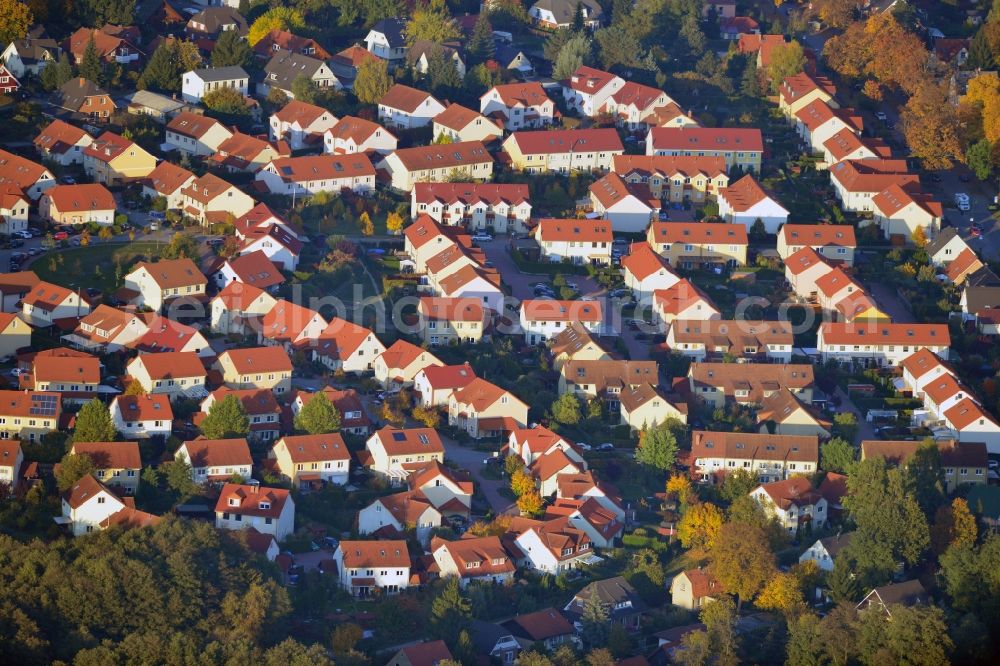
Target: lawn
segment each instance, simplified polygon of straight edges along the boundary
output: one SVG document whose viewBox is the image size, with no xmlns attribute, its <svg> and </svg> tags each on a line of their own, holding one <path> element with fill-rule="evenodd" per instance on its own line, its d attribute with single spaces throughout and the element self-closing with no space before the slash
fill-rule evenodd
<svg viewBox="0 0 1000 666">
<path fill-rule="evenodd" d="M 145 241 L 122 244 L 106 244 L 94 243 L 89 246 L 48 253 L 38 258 L 30 267 L 42 280 L 66 287 L 76 287 L 86 282 L 84 286 L 96 288 L 106 293 L 112 291 L 118 287 L 127 271 L 139 260 L 152 258 L 158 255 L 165 244 Z"/>
</svg>

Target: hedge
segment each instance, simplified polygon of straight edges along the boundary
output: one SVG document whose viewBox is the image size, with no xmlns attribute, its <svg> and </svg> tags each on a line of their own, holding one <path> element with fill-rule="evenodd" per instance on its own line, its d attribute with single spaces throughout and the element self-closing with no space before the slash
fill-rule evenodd
<svg viewBox="0 0 1000 666">
<path fill-rule="evenodd" d="M 584 276 L 588 275 L 587 266 L 567 263 L 537 262 L 527 260 L 519 250 L 512 248 L 510 254 L 519 271 L 526 274 L 546 274 L 554 277 L 556 274 L 560 274 L 580 275 Z"/>
</svg>

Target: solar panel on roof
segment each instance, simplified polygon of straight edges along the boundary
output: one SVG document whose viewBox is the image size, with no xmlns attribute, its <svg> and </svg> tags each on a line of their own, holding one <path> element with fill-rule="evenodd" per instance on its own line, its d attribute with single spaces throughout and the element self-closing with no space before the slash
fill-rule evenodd
<svg viewBox="0 0 1000 666">
<path fill-rule="evenodd" d="M 403 432 L 393 432 L 392 435 L 394 441 L 405 441 L 406 439 L 406 434 Z"/>
</svg>

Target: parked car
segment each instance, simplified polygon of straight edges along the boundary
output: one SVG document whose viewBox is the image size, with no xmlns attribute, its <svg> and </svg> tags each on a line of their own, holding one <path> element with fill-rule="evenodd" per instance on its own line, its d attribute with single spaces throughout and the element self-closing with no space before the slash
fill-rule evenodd
<svg viewBox="0 0 1000 666">
<path fill-rule="evenodd" d="M 68 240 L 69 234 L 65 231 L 59 231 L 53 235 L 53 239 L 57 241 L 61 241 Z"/>
<path fill-rule="evenodd" d="M 473 235 L 470 239 L 475 243 L 487 242 L 491 242 L 494 240 L 492 236 L 488 234 L 479 232 Z"/>
<path fill-rule="evenodd" d="M 615 449 L 614 445 L 610 442 L 601 443 L 597 448 L 598 451 L 611 451 Z"/>
<path fill-rule="evenodd" d="M 593 448 L 590 445 L 584 442 L 577 442 L 576 444 L 578 448 L 579 448 L 584 451 L 589 451 Z"/>
<path fill-rule="evenodd" d="M 880 121 L 884 122 L 888 119 L 885 113 L 881 111 L 877 111 L 874 116 Z"/>
</svg>

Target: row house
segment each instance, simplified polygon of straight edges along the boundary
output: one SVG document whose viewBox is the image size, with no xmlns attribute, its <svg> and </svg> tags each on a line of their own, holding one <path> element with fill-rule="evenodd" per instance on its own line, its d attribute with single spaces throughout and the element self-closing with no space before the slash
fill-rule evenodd
<svg viewBox="0 0 1000 666">
<path fill-rule="evenodd" d="M 378 165 L 389 173 L 392 188 L 400 192 L 411 192 L 417 182 L 437 182 L 460 178 L 484 181 L 489 180 L 493 173 L 494 160 L 481 141 L 466 141 L 457 143 L 420 146 L 395 150 L 383 159 Z"/>
<path fill-rule="evenodd" d="M 376 170 L 367 155 L 357 154 L 353 155 L 334 155 L 287 157 L 273 160 L 257 173 L 255 179 L 263 184 L 270 193 L 290 196 L 299 195 L 309 195 L 325 192 L 338 193 L 342 190 L 350 190 L 359 194 L 366 194 L 374 191 Z"/>
<path fill-rule="evenodd" d="M 8 390 L 0 392 L 0 439 L 14 439 L 33 442 L 40 439 L 45 435 L 60 428 L 60 420 L 62 416 L 62 396 L 56 392 L 48 392 Z"/>
<path fill-rule="evenodd" d="M 162 197 L 165 201 L 167 210 L 181 210 L 184 206 L 184 191 L 189 188 L 196 178 L 194 174 L 188 170 L 164 160 L 153 169 L 142 181 L 142 194 L 149 199 L 155 199 Z"/>
<path fill-rule="evenodd" d="M 834 164 L 830 169 L 831 182 L 838 198 L 845 209 L 854 212 L 866 212 L 874 210 L 873 198 L 893 185 L 908 186 L 919 186 L 919 178 L 910 172 L 906 160 L 890 159 L 849 159 Z"/>
<path fill-rule="evenodd" d="M 824 144 L 833 137 L 844 131 L 856 135 L 860 135 L 863 129 L 863 119 L 850 109 L 840 109 L 832 106 L 825 101 L 817 99 L 798 109 L 794 115 L 794 123 L 796 131 L 803 143 L 814 153 L 825 153 Z"/>
<path fill-rule="evenodd" d="M 533 129 L 543 128 L 554 123 L 557 115 L 554 102 L 549 98 L 541 84 L 535 81 L 530 82 L 503 84 L 494 86 L 480 97 L 480 111 L 483 115 L 497 118 L 502 121 L 503 130 L 514 131 L 528 128 Z"/>
<path fill-rule="evenodd" d="M 777 235 L 777 251 L 780 258 L 784 261 L 803 248 L 809 247 L 832 265 L 843 264 L 850 267 L 854 265 L 855 253 L 857 246 L 855 228 L 851 225 L 811 224 L 783 224 Z"/>
<path fill-rule="evenodd" d="M 769 434 L 697 431 L 692 432 L 691 469 L 693 478 L 703 481 L 714 481 L 737 469 L 756 474 L 762 483 L 783 480 L 804 474 L 809 475 L 818 470 L 819 452 L 819 439 L 814 436 L 775 435 Z"/>
<path fill-rule="evenodd" d="M 570 301 L 529 299 L 521 302 L 519 314 L 519 324 L 526 343 L 532 345 L 541 344 L 556 337 L 573 323 L 595 334 L 600 334 L 604 319 L 601 303 L 597 301 Z"/>
<path fill-rule="evenodd" d="M 610 264 L 613 239 L 612 225 L 609 221 L 598 219 L 569 219 L 545 218 L 537 220 L 534 236 L 539 247 L 541 256 L 551 262 L 567 262 L 578 265 L 582 264 L 603 265 Z"/>
<path fill-rule="evenodd" d="M 374 359 L 374 377 L 387 389 L 396 388 L 411 385 L 417 373 L 426 367 L 432 365 L 445 365 L 439 359 L 428 351 L 403 339 L 399 339 Z"/>
<path fill-rule="evenodd" d="M 202 301 L 205 297 L 208 280 L 192 260 L 187 258 L 180 258 L 155 262 L 139 262 L 124 278 L 124 287 L 128 292 L 129 300 L 133 305 L 149 308 L 155 312 L 160 312 L 171 303 L 181 298 Z"/>
<path fill-rule="evenodd" d="M 165 394 L 172 400 L 184 398 L 202 398 L 208 394 L 205 386 L 207 373 L 199 356 L 193 352 L 164 352 L 139 355 L 127 364 L 126 373 L 132 380 L 137 382 L 147 394 Z"/>
<path fill-rule="evenodd" d="M 794 338 L 791 323 L 786 321 L 716 320 L 676 320 L 672 322 L 666 335 L 665 345 L 672 351 L 689 357 L 697 361 L 728 356 L 744 361 L 765 360 L 769 362 L 786 363 L 791 361 Z"/>
<path fill-rule="evenodd" d="M 258 324 L 265 315 L 273 309 L 277 302 L 273 296 L 258 287 L 238 281 L 233 281 L 226 285 L 210 302 L 210 328 L 213 333 L 228 335 L 256 335 L 256 331 L 252 327 Z"/>
<path fill-rule="evenodd" d="M 879 139 L 870 137 L 862 137 L 851 128 L 844 128 L 834 134 L 823 142 L 821 148 L 818 152 L 822 153 L 823 161 L 817 164 L 817 168 L 831 169 L 839 163 L 846 161 L 887 159 L 892 157 L 892 152 L 890 147 Z"/>
<path fill-rule="evenodd" d="M 877 304 L 867 293 L 861 285 L 839 266 L 833 265 L 822 257 L 811 247 L 806 246 L 786 258 L 785 263 L 785 276 L 797 296 L 808 302 L 817 304 L 833 318 L 843 322 L 868 321 L 890 321 L 889 317 L 879 309 Z"/>
<path fill-rule="evenodd" d="M 249 82 L 249 76 L 242 66 L 228 66 L 226 67 L 212 67 L 193 70 L 182 74 L 182 98 L 185 102 L 196 104 L 202 101 L 205 96 L 223 90 L 232 90 L 244 97 L 248 96 Z"/>
<path fill-rule="evenodd" d="M 667 398 L 653 383 L 624 387 L 619 395 L 620 409 L 620 424 L 629 426 L 632 431 L 644 431 L 649 427 L 671 420 L 686 424 L 688 411 L 686 403 L 676 403 Z"/>
<path fill-rule="evenodd" d="M 750 373 L 746 365 L 720 362 L 693 362 L 688 369 L 689 393 L 714 408 L 723 408 L 728 401 L 746 405 L 759 405 L 767 398 L 784 388 L 794 393 L 807 403 L 811 403 L 815 384 L 813 366 L 806 364 L 793 364 L 775 363 L 754 365 Z"/>
<path fill-rule="evenodd" d="M 427 273 L 427 261 L 453 246 L 460 245 L 467 248 L 472 246 L 471 237 L 464 227 L 451 227 L 445 226 L 426 213 L 420 213 L 413 222 L 403 230 L 404 242 L 404 251 L 414 264 L 414 272 L 420 274 Z"/>
<path fill-rule="evenodd" d="M 593 499 L 604 509 L 610 512 L 620 521 L 624 521 L 626 517 L 626 510 L 621 497 L 608 486 L 602 483 L 597 479 L 591 470 L 576 474 L 565 474 L 559 477 L 556 499 L 565 500 L 582 500 Z"/>
<path fill-rule="evenodd" d="M 584 0 L 574 4 L 565 0 L 538 0 L 528 9 L 528 15 L 534 24 L 548 30 L 566 29 L 571 27 L 576 20 L 577 10 L 582 15 L 584 27 L 590 31 L 600 27 L 603 17 L 603 10 L 601 4 L 595 0 Z"/>
<path fill-rule="evenodd" d="M 32 201 L 38 201 L 44 191 L 56 185 L 56 179 L 52 172 L 42 165 L 0 148 L 0 184 L 17 186 Z"/>
<path fill-rule="evenodd" d="M 271 115 L 269 119 L 269 140 L 274 141 L 285 141 L 293 152 L 312 147 L 321 142 L 324 134 L 338 124 L 338 118 L 322 107 L 299 100 L 290 100 L 286 105 Z"/>
<path fill-rule="evenodd" d="M 296 35 L 287 30 L 273 29 L 253 45 L 253 51 L 258 58 L 266 60 L 275 53 L 284 50 L 318 58 L 325 61 L 330 60 L 333 56 L 317 42 L 313 39 Z"/>
<path fill-rule="evenodd" d="M 666 333 L 666 327 L 676 320 L 708 320 L 721 318 L 721 311 L 705 292 L 686 279 L 681 279 L 666 289 L 655 289 L 652 294 L 652 322 L 662 332 Z"/>
<path fill-rule="evenodd" d="M 324 131 L 322 138 L 323 153 L 338 155 L 369 152 L 386 155 L 396 150 L 398 143 L 397 137 L 381 125 L 370 120 L 351 116 L 344 116 L 331 127 Z"/>
<path fill-rule="evenodd" d="M 832 436 L 832 423 L 810 404 L 806 403 L 797 395 L 787 388 L 782 388 L 762 400 L 756 414 L 758 430 L 762 433 L 772 432 L 781 435 L 807 435 L 816 436 L 825 441 Z"/>
<path fill-rule="evenodd" d="M 528 423 L 528 405 L 511 393 L 483 379 L 476 378 L 463 387 L 454 391 L 448 398 L 448 419 L 449 425 L 463 430 L 475 439 L 498 437 L 518 427 L 522 427 Z"/>
<path fill-rule="evenodd" d="M 916 182 L 903 187 L 898 183 L 894 183 L 872 198 L 873 223 L 878 224 L 883 236 L 890 240 L 900 239 L 912 244 L 914 234 L 919 227 L 926 238 L 934 237 L 940 229 L 943 217 L 943 205 L 931 196 L 921 191 Z"/>
<path fill-rule="evenodd" d="M 40 76 L 42 71 L 47 64 L 57 62 L 62 49 L 54 39 L 36 36 L 30 34 L 24 38 L 12 40 L 0 54 L 0 62 L 15 76 L 20 78 L 29 73 L 35 76 Z M 30 33 L 36 33 L 33 29 Z"/>
<path fill-rule="evenodd" d="M 789 211 L 763 189 L 752 175 L 748 174 L 736 182 L 718 191 L 719 216 L 731 224 L 743 225 L 748 231 L 752 231 L 759 222 L 767 234 L 776 234 L 781 226 L 787 222 Z"/>
<path fill-rule="evenodd" d="M 763 138 L 760 130 L 754 128 L 657 127 L 649 130 L 646 141 L 646 155 L 713 157 L 720 157 L 724 159 L 728 170 L 737 166 L 747 172 L 760 172 L 763 151 Z"/>
<path fill-rule="evenodd" d="M 654 197 L 648 185 L 640 183 L 628 183 L 615 173 L 608 173 L 589 187 L 589 197 L 593 212 L 609 222 L 614 232 L 643 233 L 650 223 L 658 217 L 661 205 L 659 199 Z"/>
<path fill-rule="evenodd" d="M 588 402 L 595 398 L 601 398 L 613 412 L 618 407 L 618 396 L 625 389 L 659 381 L 657 364 L 653 361 L 600 360 L 592 361 L 580 361 L 565 362 L 560 371 L 558 390 L 560 395 L 571 392 L 581 399 Z"/>
<path fill-rule="evenodd" d="M 64 403 L 81 403 L 96 397 L 101 380 L 101 364 L 97 358 L 81 352 L 64 353 L 69 350 L 54 350 L 53 354 L 37 354 L 32 361 L 31 374 L 21 382 L 27 382 L 32 390 L 46 392 L 56 392 L 62 395 Z"/>
<path fill-rule="evenodd" d="M 445 450 L 438 433 L 434 429 L 426 428 L 399 429 L 387 426 L 373 433 L 366 442 L 365 446 L 367 454 L 370 458 L 370 468 L 395 484 L 403 482 L 410 473 L 408 467 L 419 466 L 435 461 L 443 463 Z"/>
<path fill-rule="evenodd" d="M 549 354 L 552 360 L 554 369 L 558 371 L 567 361 L 580 360 L 608 360 L 612 357 L 600 342 L 597 336 L 580 323 L 571 322 L 565 329 L 553 338 L 549 347 Z"/>
<path fill-rule="evenodd" d="M 350 464 L 351 456 L 341 434 L 336 433 L 311 435 L 288 435 L 277 440 L 267 456 L 274 461 L 275 466 L 282 478 L 294 488 L 306 490 L 317 484 L 330 484 L 344 486 L 349 482 Z"/>
<path fill-rule="evenodd" d="M 818 101 L 826 104 L 834 108 L 839 108 L 839 104 L 835 98 L 836 92 L 836 87 L 831 80 L 825 77 L 811 75 L 805 72 L 799 73 L 786 77 L 779 86 L 779 108 L 790 121 L 800 110 L 812 103 Z"/>
<path fill-rule="evenodd" d="M 611 73 L 583 65 L 578 68 L 563 85 L 563 98 L 574 111 L 588 117 L 595 117 L 601 113 L 612 96 L 623 89 L 626 85 L 626 81 L 622 78 Z"/>
<path fill-rule="evenodd" d="M 444 111 L 433 118 L 432 134 L 437 142 L 446 139 L 452 142 L 478 141 L 487 142 L 500 139 L 504 130 L 493 120 L 477 112 L 457 104 L 450 104 Z"/>
<path fill-rule="evenodd" d="M 510 231 L 526 232 L 532 209 L 528 186 L 523 184 L 417 182 L 411 192 L 411 216 L 415 219 L 422 214 L 426 214 L 440 224 L 451 226 L 459 225 L 474 231 L 492 231 L 498 233 L 506 233 Z"/>
<path fill-rule="evenodd" d="M 945 492 L 950 494 L 962 485 L 986 485 L 988 476 L 988 448 L 983 442 L 963 442 L 952 440 L 936 440 L 933 445 L 938 449 L 945 485 Z M 890 465 L 905 468 L 918 450 L 928 445 L 922 442 L 899 440 L 862 440 L 860 448 L 862 461 L 873 458 L 882 458 Z"/>
<path fill-rule="evenodd" d="M 220 222 L 226 222 L 243 215 L 254 207 L 256 203 L 254 199 L 235 186 L 211 173 L 207 173 L 190 182 L 190 184 L 181 191 L 184 214 L 198 221 L 203 225 Z"/>
<path fill-rule="evenodd" d="M 469 364 L 462 365 L 430 366 L 426 367 L 418 372 L 414 380 L 415 401 L 424 408 L 437 407 L 446 407 L 452 393 L 466 386 L 476 379 L 476 374 Z"/>
<path fill-rule="evenodd" d="M 667 260 L 670 265 L 685 269 L 712 267 L 719 265 L 731 266 L 744 266 L 747 262 L 747 254 L 749 242 L 747 228 L 740 224 L 721 224 L 690 222 L 653 222 L 647 231 L 646 239 L 650 246 Z"/>
<path fill-rule="evenodd" d="M 222 143 L 233 136 L 233 132 L 216 119 L 196 113 L 185 111 L 174 117 L 166 126 L 165 143 L 172 148 L 191 156 L 201 156 L 206 157 L 214 154 Z"/>
<path fill-rule="evenodd" d="M 406 20 L 402 18 L 387 18 L 379 21 L 371 27 L 364 40 L 366 50 L 376 57 L 388 62 L 391 69 L 405 61 L 407 53 L 407 43 L 405 37 Z"/>
<path fill-rule="evenodd" d="M 261 534 L 269 534 L 279 541 L 283 541 L 294 532 L 294 501 L 289 491 L 281 488 L 262 487 L 258 484 L 226 483 L 222 488 L 215 507 L 215 525 L 217 529 L 234 530 L 254 529 Z"/>
<path fill-rule="evenodd" d="M 622 177 L 626 183 L 639 183 L 647 185 L 654 196 L 663 201 L 676 202 L 690 201 L 696 203 L 702 202 L 715 195 L 729 184 L 728 169 L 725 158 L 684 155 L 671 156 L 665 155 L 616 155 L 613 160 L 612 171 Z"/>
<path fill-rule="evenodd" d="M 915 351 L 926 349 L 940 356 L 947 356 L 950 345 L 950 333 L 946 324 L 897 323 L 864 323 L 824 322 L 820 327 L 817 337 L 817 347 L 823 361 L 834 360 L 841 363 L 880 367 L 898 365 Z"/>
<path fill-rule="evenodd" d="M 445 346 L 462 342 L 477 343 L 482 339 L 486 331 L 488 323 L 487 313 L 479 299 L 471 298 L 421 297 L 417 307 L 419 334 L 425 344 L 433 346 Z"/>
<path fill-rule="evenodd" d="M 104 132 L 91 143 L 84 151 L 84 170 L 87 176 L 96 182 L 109 186 L 118 186 L 146 178 L 156 168 L 157 158 L 129 139 L 111 132 Z"/>
<path fill-rule="evenodd" d="M 93 474 L 97 480 L 110 487 L 119 495 L 134 496 L 138 490 L 140 474 L 142 467 L 138 442 L 134 441 L 122 441 L 118 442 L 76 442 L 71 445 L 70 454 L 87 456 L 93 464 Z"/>
<path fill-rule="evenodd" d="M 245 480 L 251 479 L 253 461 L 246 438 L 236 438 L 212 440 L 202 437 L 192 440 L 183 442 L 175 454 L 175 459 L 190 466 L 192 479 L 196 484 L 223 484 L 237 476 Z"/>
<path fill-rule="evenodd" d="M 530 173 L 545 173 L 549 172 L 566 173 L 574 171 L 609 171 L 615 156 L 624 154 L 624 148 L 616 129 L 598 128 L 541 131 L 518 131 L 511 134 L 502 144 L 503 150 L 509 158 L 513 168 Z"/>
<path fill-rule="evenodd" d="M 37 152 L 42 159 L 51 161 L 65 167 L 75 164 L 82 164 L 84 151 L 93 141 L 92 137 L 85 131 L 77 126 L 55 118 L 34 138 L 33 143 Z"/>
<path fill-rule="evenodd" d="M 235 282 L 251 285 L 273 294 L 285 280 L 278 266 L 261 250 L 250 251 L 224 261 L 219 269 L 211 276 L 216 285 L 220 290 L 230 283 Z"/>
<path fill-rule="evenodd" d="M 291 360 L 282 348 L 271 346 L 229 349 L 219 354 L 214 367 L 219 371 L 226 386 L 232 389 L 258 389 L 269 390 L 280 395 L 290 389 L 293 368 Z"/>
<path fill-rule="evenodd" d="M 624 276 L 625 286 L 633 291 L 637 303 L 648 302 L 656 290 L 670 289 L 680 281 L 680 277 L 674 272 L 666 258 L 656 252 L 647 241 L 631 243 L 629 254 L 621 258 L 620 263 Z"/>
<path fill-rule="evenodd" d="M 119 395 L 114 398 L 108 408 L 116 430 L 124 437 L 132 439 L 147 439 L 153 437 L 168 437 L 172 431 L 173 423 L 173 413 L 169 398 L 161 394 L 146 394 L 142 395 Z"/>
<path fill-rule="evenodd" d="M 334 317 L 316 337 L 313 350 L 313 358 L 332 370 L 356 374 L 362 374 L 373 370 L 376 358 L 385 352 L 386 348 L 371 330 L 340 318 Z"/>
<path fill-rule="evenodd" d="M 102 185 L 96 184 L 61 184 L 46 190 L 39 202 L 39 215 L 53 225 L 85 225 L 93 222 L 100 225 L 109 227 L 114 224 L 117 204 L 112 193 Z"/>
</svg>

